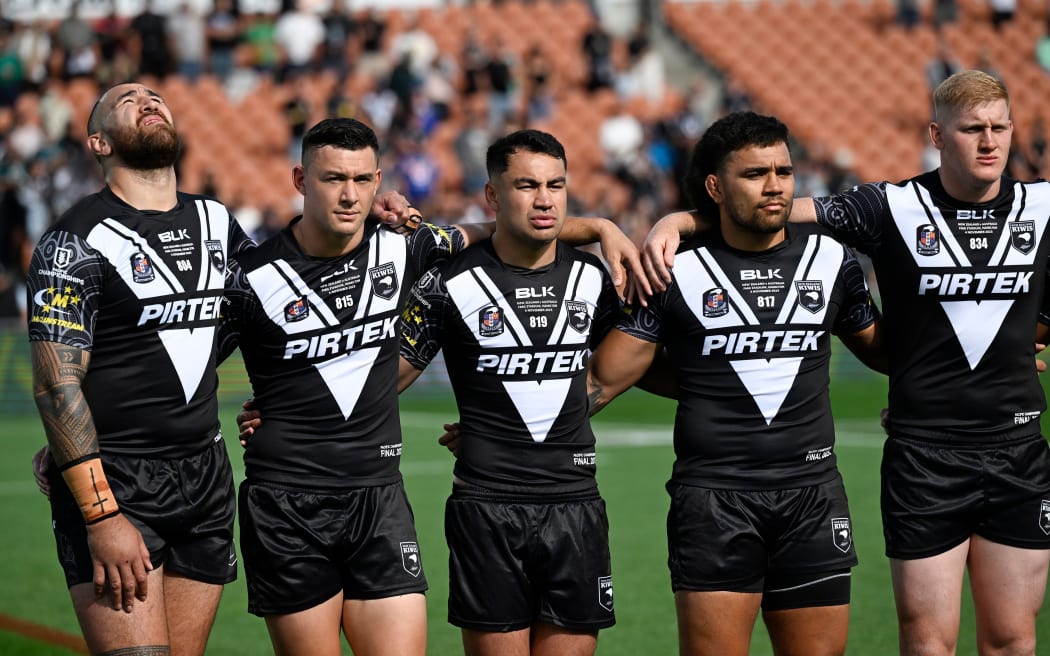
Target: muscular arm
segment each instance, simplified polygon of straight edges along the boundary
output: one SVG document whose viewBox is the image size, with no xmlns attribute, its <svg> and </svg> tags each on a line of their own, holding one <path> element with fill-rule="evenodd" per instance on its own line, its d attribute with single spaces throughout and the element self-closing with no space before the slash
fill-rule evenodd
<svg viewBox="0 0 1050 656">
<path fill-rule="evenodd" d="M 647 295 L 652 293 L 651 287 L 645 275 L 637 248 L 616 224 L 608 219 L 596 218 L 568 217 L 559 236 L 559 240 L 576 247 L 599 242 L 603 256 L 608 264 L 613 284 L 618 290 L 622 290 L 629 276 L 635 286 Z"/>
<path fill-rule="evenodd" d="M 31 346 L 34 397 L 41 416 L 51 453 L 85 518 L 88 546 L 94 562 L 93 581 L 97 598 L 109 591 L 114 609 L 132 612 L 135 597 L 144 602 L 147 597 L 147 572 L 153 569 L 148 550 L 139 531 L 121 514 L 102 467 L 96 428 L 82 389 L 91 354 L 83 349 L 48 341 L 32 341 Z"/>
<path fill-rule="evenodd" d="M 398 393 L 402 392 L 410 386 L 421 374 L 422 370 L 416 368 L 403 357 L 399 357 L 398 382 Z"/>
<path fill-rule="evenodd" d="M 885 350 L 882 345 L 881 323 L 877 321 L 859 332 L 845 335 L 840 335 L 840 339 L 861 362 L 870 368 L 884 374 L 888 374 L 888 367 Z"/>
<path fill-rule="evenodd" d="M 593 415 L 598 412 L 613 399 L 639 381 L 646 373 L 660 349 L 660 344 L 644 341 L 614 328 L 605 338 L 590 359 L 588 370 L 588 389 L 589 413 Z"/>
<path fill-rule="evenodd" d="M 67 463 L 98 453 L 99 449 L 95 426 L 81 387 L 90 359 L 90 352 L 82 349 L 48 341 L 32 341 L 31 348 L 34 398 L 44 426 L 52 456 L 60 467 Z"/>
</svg>

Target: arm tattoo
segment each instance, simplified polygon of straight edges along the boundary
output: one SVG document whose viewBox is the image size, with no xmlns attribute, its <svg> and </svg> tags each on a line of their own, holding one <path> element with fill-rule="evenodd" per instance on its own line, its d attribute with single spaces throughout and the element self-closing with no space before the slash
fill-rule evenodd
<svg viewBox="0 0 1050 656">
<path fill-rule="evenodd" d="M 34 396 L 55 461 L 61 465 L 99 450 L 96 430 L 81 385 L 88 368 L 91 353 L 82 349 L 53 342 L 32 341 L 33 383 Z"/>
<path fill-rule="evenodd" d="M 593 416 L 603 408 L 607 404 L 606 400 L 602 399 L 602 395 L 603 389 L 600 383 L 592 376 L 588 375 L 588 392 L 587 396 L 588 404 L 588 416 Z"/>
</svg>

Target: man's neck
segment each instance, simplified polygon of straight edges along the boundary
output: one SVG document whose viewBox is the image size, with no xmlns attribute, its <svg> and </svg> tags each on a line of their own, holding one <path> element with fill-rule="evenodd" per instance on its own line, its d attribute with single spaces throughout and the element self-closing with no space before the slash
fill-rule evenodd
<svg viewBox="0 0 1050 656">
<path fill-rule="evenodd" d="M 311 257 L 324 258 L 331 258 L 340 257 L 349 253 L 359 246 L 363 240 L 365 230 L 364 226 L 353 235 L 344 238 L 334 235 L 321 233 L 301 218 L 292 224 L 291 233 L 303 253 Z"/>
<path fill-rule="evenodd" d="M 107 174 L 107 183 L 114 194 L 129 205 L 140 210 L 169 211 L 177 205 L 177 182 L 173 167 L 153 170 L 134 170 L 122 167 L 115 167 Z"/>
<path fill-rule="evenodd" d="M 537 269 L 549 265 L 555 261 L 557 246 L 557 241 L 535 246 L 523 244 L 512 237 L 502 233 L 497 228 L 491 239 L 494 250 L 501 261 L 505 264 L 524 269 Z"/>
<path fill-rule="evenodd" d="M 947 175 L 942 167 L 938 171 L 938 177 L 945 192 L 953 199 L 966 203 L 982 203 L 994 200 L 999 194 L 1001 183 L 1001 177 L 988 184 L 980 184 L 972 186 L 960 183 Z"/>
<path fill-rule="evenodd" d="M 783 242 L 786 238 L 786 230 L 782 229 L 774 233 L 764 233 L 745 231 L 733 225 L 727 220 L 723 219 L 720 226 L 723 238 L 726 244 L 732 248 L 740 251 L 759 252 L 768 250 Z"/>
</svg>

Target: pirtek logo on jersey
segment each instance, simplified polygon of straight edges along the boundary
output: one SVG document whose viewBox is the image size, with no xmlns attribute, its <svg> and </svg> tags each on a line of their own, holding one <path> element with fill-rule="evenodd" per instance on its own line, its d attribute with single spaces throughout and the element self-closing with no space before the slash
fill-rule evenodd
<svg viewBox="0 0 1050 656">
<path fill-rule="evenodd" d="M 221 304 L 221 297 L 207 297 L 184 300 L 177 300 L 164 303 L 144 305 L 137 326 L 144 326 L 147 322 L 155 320 L 162 325 L 188 322 L 218 320 L 220 316 Z"/>
<path fill-rule="evenodd" d="M 325 333 L 305 339 L 297 339 L 287 342 L 283 358 L 287 360 L 297 356 L 303 356 L 311 358 L 332 356 L 344 352 L 348 352 L 356 348 L 388 338 L 394 338 L 397 315 L 354 326 L 340 331 Z"/>
<path fill-rule="evenodd" d="M 572 373 L 585 370 L 587 349 L 571 351 L 553 351 L 533 353 L 505 353 L 501 355 L 491 354 L 484 354 L 478 357 L 476 372 L 492 372 L 502 375 L 530 375 Z"/>
<path fill-rule="evenodd" d="M 968 273 L 924 274 L 920 276 L 918 291 L 919 295 L 935 294 L 941 296 L 950 296 L 976 294 L 986 294 L 1013 295 L 1029 292 L 1029 282 L 1033 272 L 989 272 L 972 274 Z"/>
<path fill-rule="evenodd" d="M 727 334 L 709 334 L 705 336 L 701 353 L 706 356 L 719 352 L 729 355 L 786 352 L 802 352 L 819 350 L 819 340 L 826 332 L 822 330 L 772 330 L 768 331 L 745 331 Z"/>
</svg>

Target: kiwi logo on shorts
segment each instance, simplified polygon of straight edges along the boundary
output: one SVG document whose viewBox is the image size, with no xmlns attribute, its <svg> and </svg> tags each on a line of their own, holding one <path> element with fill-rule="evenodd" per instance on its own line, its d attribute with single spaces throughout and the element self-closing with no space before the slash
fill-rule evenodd
<svg viewBox="0 0 1050 656">
<path fill-rule="evenodd" d="M 833 543 L 842 552 L 847 553 L 852 546 L 852 532 L 849 518 L 833 518 L 831 521 L 832 525 Z"/>
<path fill-rule="evenodd" d="M 418 577 L 422 570 L 418 544 L 415 542 L 400 542 L 402 557 L 403 567 L 407 573 L 414 577 Z"/>
<path fill-rule="evenodd" d="M 613 586 L 611 576 L 598 577 L 598 602 L 601 607 L 610 612 L 613 612 Z"/>
<path fill-rule="evenodd" d="M 1039 526 L 1045 534 L 1050 535 L 1050 499 L 1042 499 L 1039 517 Z"/>
</svg>

